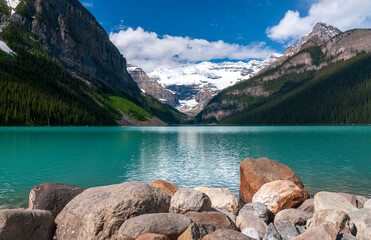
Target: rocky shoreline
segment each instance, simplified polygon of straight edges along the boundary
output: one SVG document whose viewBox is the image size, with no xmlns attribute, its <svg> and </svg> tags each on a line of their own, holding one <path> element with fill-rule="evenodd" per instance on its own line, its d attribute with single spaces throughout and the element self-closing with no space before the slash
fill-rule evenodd
<svg viewBox="0 0 371 240">
<path fill-rule="evenodd" d="M 240 166 L 240 200 L 227 189 L 200 187 L 192 189 L 180 188 L 161 179 L 149 184 L 134 182 L 85 189 L 58 183 L 46 183 L 35 186 L 30 192 L 28 209 L 10 209 L 0 210 L 0 240 L 41 240 L 56 239 L 60 240 L 83 239 L 148 240 L 250 240 L 286 240 L 323 239 L 362 240 L 371 239 L 371 200 L 361 196 L 350 195 L 345 193 L 319 192 L 310 200 L 307 190 L 297 175 L 287 166 L 269 159 L 245 159 Z"/>
</svg>

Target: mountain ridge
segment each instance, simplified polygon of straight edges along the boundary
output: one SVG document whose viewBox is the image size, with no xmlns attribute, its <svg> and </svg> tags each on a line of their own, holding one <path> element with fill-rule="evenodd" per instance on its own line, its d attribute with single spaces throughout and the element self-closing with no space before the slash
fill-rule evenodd
<svg viewBox="0 0 371 240">
<path fill-rule="evenodd" d="M 313 41 L 307 40 L 301 47 L 298 52 L 290 56 L 284 55 L 273 64 L 251 79 L 237 84 L 222 91 L 220 94 L 213 98 L 205 108 L 196 118 L 197 123 L 221 122 L 226 118 L 233 116 L 237 119 L 241 112 L 247 112 L 251 111 L 259 105 L 271 101 L 277 101 L 278 98 L 274 98 L 274 96 L 286 96 L 285 94 L 296 89 L 303 84 L 306 87 L 321 69 L 327 69 L 323 72 L 331 72 L 332 69 L 340 66 L 339 63 L 350 60 L 363 53 L 371 52 L 371 45 L 368 39 L 371 37 L 371 30 L 356 30 L 358 29 L 336 34 L 324 43 L 317 45 L 312 43 L 318 42 L 318 38 Z M 315 36 L 315 34 L 308 34 L 307 36 Z M 314 31 L 319 26 L 315 25 Z M 244 124 L 240 120 L 238 124 Z M 361 68 L 361 64 L 356 66 Z M 234 121 L 228 121 L 230 124 Z M 290 52 L 293 48 L 285 53 Z M 365 64 L 369 63 L 365 60 Z M 267 111 L 266 115 L 270 115 Z M 307 45 L 308 41 L 311 44 Z M 259 124 L 259 122 L 254 123 Z M 279 124 L 279 122 L 274 123 Z"/>
</svg>

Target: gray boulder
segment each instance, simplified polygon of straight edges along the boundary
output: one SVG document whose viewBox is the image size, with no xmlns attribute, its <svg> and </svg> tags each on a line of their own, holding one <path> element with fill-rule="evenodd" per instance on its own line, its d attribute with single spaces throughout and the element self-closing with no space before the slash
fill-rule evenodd
<svg viewBox="0 0 371 240">
<path fill-rule="evenodd" d="M 123 225 L 120 227 L 118 237 L 120 239 L 135 239 L 141 235 L 145 233 L 151 233 L 162 234 L 168 236 L 172 240 L 176 240 L 188 227 L 192 223 L 191 219 L 186 216 L 181 214 L 167 213 L 156 213 L 152 214 L 146 214 L 131 218 L 125 221 Z"/>
<path fill-rule="evenodd" d="M 30 192 L 29 199 L 29 209 L 35 209 L 46 210 L 51 211 L 55 218 L 59 214 L 66 205 L 75 197 L 87 189 L 59 183 L 45 183 L 36 186 L 32 188 Z"/>
<path fill-rule="evenodd" d="M 280 234 L 278 232 L 274 224 L 272 223 L 270 223 L 267 228 L 265 236 L 264 236 L 263 240 L 281 240 Z"/>
<path fill-rule="evenodd" d="M 296 209 L 300 210 L 310 213 L 314 214 L 314 199 L 308 199 L 306 200 Z"/>
<path fill-rule="evenodd" d="M 133 182 L 129 182 L 120 184 L 93 188 L 89 188 L 69 202 L 59 215 L 57 219 L 58 226 L 56 235 L 58 239 L 88 239 L 92 240 L 97 239 L 116 239 L 120 226 L 128 219 L 142 214 L 168 212 L 170 201 L 170 196 L 161 190 L 143 183 Z"/>
<path fill-rule="evenodd" d="M 258 217 L 263 221 L 266 223 L 268 223 L 269 219 L 269 215 L 270 211 L 268 209 L 265 204 L 258 202 L 254 202 L 256 203 L 249 203 L 243 206 L 239 212 L 239 213 L 246 212 L 250 213 Z"/>
<path fill-rule="evenodd" d="M 337 239 L 338 240 L 359 240 L 358 238 L 352 235 L 348 234 L 342 234 L 338 236 Z"/>
<path fill-rule="evenodd" d="M 326 222 L 334 224 L 334 225 L 339 233 L 351 234 L 355 234 L 356 230 L 354 225 L 347 214 L 343 211 L 331 209 L 332 210 L 320 210 L 315 213 L 311 224 L 309 228 L 310 229 L 314 227 L 318 226 Z"/>
<path fill-rule="evenodd" d="M 367 201 L 364 203 L 364 208 L 368 208 L 371 209 L 371 199 Z"/>
<path fill-rule="evenodd" d="M 260 240 L 261 240 L 260 234 L 259 233 L 256 229 L 248 227 L 249 228 L 245 228 L 241 233 L 253 239 Z"/>
<path fill-rule="evenodd" d="M 178 240 L 200 240 L 207 235 L 217 230 L 219 228 L 217 228 L 213 225 L 209 224 L 197 223 L 192 223 L 187 229 L 186 231 L 182 233 L 183 234 L 179 236 Z"/>
<path fill-rule="evenodd" d="M 314 204 L 315 212 L 319 210 L 333 209 L 338 210 L 345 211 L 343 212 L 349 213 L 358 209 L 344 197 L 336 193 L 326 192 L 318 192 L 314 197 Z"/>
<path fill-rule="evenodd" d="M 336 193 L 339 194 L 341 196 L 342 196 L 350 203 L 354 206 L 358 208 L 359 204 L 357 199 L 355 195 L 353 195 L 345 193 L 339 192 L 341 193 Z"/>
<path fill-rule="evenodd" d="M 202 240 L 256 240 L 254 239 L 249 237 L 237 231 L 229 229 L 219 229 L 214 232 L 205 236 Z"/>
<path fill-rule="evenodd" d="M 313 218 L 311 218 L 307 220 L 306 226 L 307 230 L 310 226 L 313 220 Z"/>
<path fill-rule="evenodd" d="M 53 239 L 55 228 L 54 217 L 50 211 L 40 210 L 11 209 L 13 210 L 0 210 L 0 240 L 30 240 Z"/>
<path fill-rule="evenodd" d="M 298 236 L 299 234 L 299 233 L 294 223 L 290 222 L 279 222 L 278 224 L 277 222 L 276 228 L 280 235 L 282 240 L 290 240 L 293 238 Z"/>
<path fill-rule="evenodd" d="M 296 226 L 297 230 L 299 234 L 299 235 L 305 233 L 306 231 L 306 230 L 303 226 L 297 225 Z"/>
<path fill-rule="evenodd" d="M 221 213 L 217 212 L 187 212 L 185 215 L 191 219 L 194 223 L 206 224 L 215 226 L 217 228 L 226 228 L 235 230 L 239 230 L 238 229 L 235 223 L 227 216 Z"/>
<path fill-rule="evenodd" d="M 358 208 L 364 208 L 364 205 L 369 199 L 363 196 L 356 196 L 356 197 L 358 204 Z"/>
<path fill-rule="evenodd" d="M 304 233 L 294 238 L 291 239 L 293 240 L 333 240 L 337 239 L 338 233 L 334 224 L 326 222 L 318 226 L 312 228 L 308 230 Z"/>
<path fill-rule="evenodd" d="M 246 228 L 252 228 L 256 229 L 259 233 L 260 237 L 262 238 L 265 236 L 267 227 L 267 224 L 263 221 L 257 216 L 256 216 L 251 213 L 243 211 L 238 215 L 236 223 L 237 227 L 242 231 Z"/>
<path fill-rule="evenodd" d="M 361 240 L 367 240 L 371 239 L 371 209 L 367 208 L 363 208 L 348 214 L 353 223 L 355 224 L 357 231 L 356 237 L 360 239 Z"/>
<path fill-rule="evenodd" d="M 230 212 L 218 209 L 216 209 L 212 208 L 211 211 L 216 212 L 222 213 L 223 214 L 227 216 L 235 223 L 236 221 L 237 216 Z"/>
<path fill-rule="evenodd" d="M 184 213 L 192 211 L 197 212 L 207 211 L 211 211 L 211 201 L 209 197 L 204 193 L 194 190 L 182 188 L 183 189 L 180 189 L 175 193 L 171 199 L 170 210 L 168 210 L 172 213 L 180 213 L 184 214 Z"/>
<path fill-rule="evenodd" d="M 279 222 L 285 222 L 285 221 L 294 223 L 296 225 L 305 225 L 308 219 L 309 219 L 314 215 L 312 214 L 301 210 L 295 209 L 285 209 L 277 213 L 274 219 L 274 223 L 276 224 Z"/>
</svg>

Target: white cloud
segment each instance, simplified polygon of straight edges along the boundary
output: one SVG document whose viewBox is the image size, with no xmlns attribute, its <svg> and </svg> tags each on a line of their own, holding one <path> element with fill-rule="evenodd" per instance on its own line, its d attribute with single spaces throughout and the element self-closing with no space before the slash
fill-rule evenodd
<svg viewBox="0 0 371 240">
<path fill-rule="evenodd" d="M 371 0 L 318 0 L 313 3 L 310 8 L 307 16 L 301 17 L 298 11 L 293 11 L 291 10 L 287 11 L 284 17 L 279 24 L 267 29 L 268 36 L 273 40 L 281 42 L 301 39 L 300 37 L 310 32 L 315 24 L 318 22 L 323 22 L 337 27 L 343 31 L 353 28 L 371 28 Z"/>
<path fill-rule="evenodd" d="M 155 33 L 146 31 L 140 27 L 136 29 L 130 28 L 114 33 L 110 33 L 110 39 L 118 48 L 123 55 L 127 58 L 128 62 L 141 66 L 145 71 L 149 72 L 158 67 L 176 67 L 183 64 L 218 59 L 247 60 L 253 58 L 265 58 L 273 52 L 270 48 L 266 47 L 264 42 L 254 43 L 246 46 L 235 44 L 231 44 L 220 41 L 211 42 L 203 39 L 192 39 L 188 37 L 179 37 L 166 35 L 162 37 Z"/>
</svg>

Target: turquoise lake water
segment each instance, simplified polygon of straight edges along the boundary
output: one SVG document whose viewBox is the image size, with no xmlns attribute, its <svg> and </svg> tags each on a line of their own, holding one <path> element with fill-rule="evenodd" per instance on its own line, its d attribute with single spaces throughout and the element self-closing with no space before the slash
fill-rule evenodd
<svg viewBox="0 0 371 240">
<path fill-rule="evenodd" d="M 312 195 L 321 190 L 346 192 L 371 197 L 371 126 L 322 126 L 320 127 L 134 127 L 130 128 L 112 127 L 89 128 L 83 127 L 37 128 L 0 128 L 0 208 L 10 208 L 27 206 L 28 193 L 33 186 L 45 182 L 59 182 L 84 187 L 88 187 L 120 183 L 127 181 L 138 181 L 148 183 L 158 179 L 163 179 L 179 186 L 192 188 L 197 186 L 220 187 L 227 188 L 237 195 L 239 187 L 239 165 L 244 158 L 250 157 L 254 158 L 265 157 L 281 162 L 291 167 L 299 176 Z"/>
</svg>

